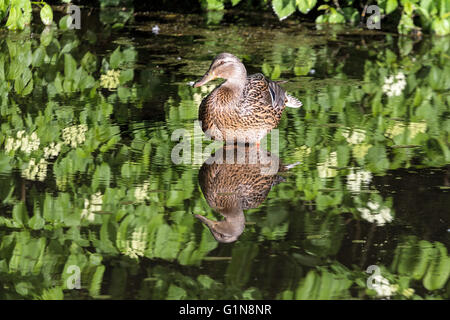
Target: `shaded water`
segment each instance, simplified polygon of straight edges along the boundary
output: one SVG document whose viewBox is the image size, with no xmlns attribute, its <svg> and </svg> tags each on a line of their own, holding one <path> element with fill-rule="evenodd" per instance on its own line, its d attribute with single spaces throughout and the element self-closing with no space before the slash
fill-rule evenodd
<svg viewBox="0 0 450 320">
<path fill-rule="evenodd" d="M 146 16 L 124 31 L 101 31 L 94 17 L 81 31 L 44 30 L 40 33 L 6 34 L 0 38 L 0 110 L 1 114 L 0 159 L 0 298 L 149 299 L 369 299 L 386 295 L 398 298 L 449 298 L 449 167 L 450 43 L 448 38 L 425 38 L 420 41 L 391 35 L 338 28 L 317 30 L 313 25 L 266 20 L 260 22 L 240 14 L 228 17 L 220 26 L 207 24 L 203 16 L 161 13 Z M 275 80 L 290 80 L 282 86 L 304 103 L 301 109 L 286 109 L 278 129 L 280 148 L 272 151 L 285 164 L 300 163 L 281 175 L 257 204 L 245 210 L 245 229 L 237 242 L 220 244 L 193 214 L 199 214 L 215 221 L 223 217 L 209 206 L 199 182 L 199 171 L 208 156 L 188 155 L 189 163 L 174 164 L 170 154 L 178 142 L 171 139 L 172 132 L 181 128 L 193 152 L 196 139 L 203 137 L 196 124 L 199 103 L 220 81 L 195 89 L 187 84 L 203 75 L 215 54 L 226 51 L 241 57 L 249 73 L 261 72 Z M 255 188 L 245 170 L 229 168 L 220 185 L 210 186 L 220 196 L 241 192 L 227 176 L 238 175 L 245 187 Z M 369 265 L 377 265 L 385 282 L 377 283 L 366 270 Z M 81 290 L 68 290 L 76 277 L 80 270 Z M 367 289 L 367 280 L 375 285 L 374 290 Z M 108 74 L 110 69 L 120 70 L 120 74 Z M 160 33 L 151 33 L 156 24 Z"/>
</svg>

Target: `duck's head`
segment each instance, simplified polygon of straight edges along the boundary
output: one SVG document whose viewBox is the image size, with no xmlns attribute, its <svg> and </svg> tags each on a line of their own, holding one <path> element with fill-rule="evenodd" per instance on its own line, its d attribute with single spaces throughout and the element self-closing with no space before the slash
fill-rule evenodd
<svg viewBox="0 0 450 320">
<path fill-rule="evenodd" d="M 230 243 L 236 241 L 242 233 L 244 229 L 245 225 L 245 219 L 243 211 L 239 210 L 230 216 L 222 213 L 224 215 L 225 219 L 221 221 L 217 221 L 211 220 L 199 214 L 195 214 L 195 217 L 199 219 L 203 223 L 207 226 L 216 240 L 223 243 Z"/>
<path fill-rule="evenodd" d="M 231 81 L 244 81 L 247 75 L 245 67 L 239 59 L 235 56 L 229 53 L 221 53 L 215 57 L 208 70 L 201 79 L 194 84 L 194 87 L 198 87 L 203 85 L 212 80 L 219 78 L 225 79 Z"/>
</svg>

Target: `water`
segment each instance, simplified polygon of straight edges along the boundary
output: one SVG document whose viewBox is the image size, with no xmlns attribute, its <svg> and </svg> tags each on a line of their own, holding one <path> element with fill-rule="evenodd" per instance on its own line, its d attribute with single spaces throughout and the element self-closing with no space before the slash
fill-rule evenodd
<svg viewBox="0 0 450 320">
<path fill-rule="evenodd" d="M 33 29 L 37 33 L 3 34 L 0 43 L 1 111 L 0 162 L 0 263 L 0 298 L 141 299 L 377 299 L 389 296 L 393 299 L 448 299 L 449 295 L 449 148 L 449 38 L 425 38 L 420 41 L 388 34 L 353 30 L 341 27 L 317 30 L 313 25 L 271 20 L 258 21 L 241 13 L 226 16 L 221 25 L 207 24 L 204 16 L 152 13 L 124 30 L 97 32 L 98 27 L 64 32 Z M 200 187 L 199 170 L 209 170 L 198 154 L 185 158 L 190 163 L 173 163 L 171 153 L 178 142 L 170 139 L 175 130 L 183 129 L 188 146 L 205 149 L 209 145 L 196 125 L 198 104 L 220 81 L 195 89 L 187 85 L 203 76 L 213 57 L 220 52 L 230 52 L 242 58 L 249 73 L 263 72 L 274 80 L 290 80 L 282 86 L 304 103 L 301 109 L 286 109 L 278 129 L 279 149 L 264 144 L 285 165 L 300 163 L 279 175 L 275 182 L 263 179 L 260 187 L 248 175 L 252 168 L 232 166 L 223 167 L 221 183 Z M 209 206 L 214 199 L 237 199 L 250 202 L 244 211 L 246 228 L 235 243 L 218 243 L 194 213 L 216 221 L 224 218 Z M 381 278 L 365 271 L 373 264 Z M 109 69 L 120 70 L 119 79 L 114 74 L 104 77 Z M 88 25 L 99 25 L 94 13 Z M 252 203 L 249 198 L 262 190 L 259 198 Z M 392 75 L 392 83 L 384 85 Z"/>
</svg>

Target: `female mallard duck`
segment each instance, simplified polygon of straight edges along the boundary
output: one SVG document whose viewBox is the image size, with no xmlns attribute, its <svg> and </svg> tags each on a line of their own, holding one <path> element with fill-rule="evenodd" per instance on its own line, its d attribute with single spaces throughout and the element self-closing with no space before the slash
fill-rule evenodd
<svg viewBox="0 0 450 320">
<path fill-rule="evenodd" d="M 220 149 L 203 164 L 200 170 L 198 178 L 201 189 L 209 206 L 220 213 L 225 218 L 220 221 L 211 220 L 199 214 L 194 215 L 207 226 L 217 241 L 227 243 L 236 241 L 244 230 L 245 222 L 244 210 L 257 207 L 264 201 L 272 187 L 285 180 L 278 173 L 286 171 L 298 164 L 288 165 L 282 165 L 277 156 L 254 146 L 241 146 L 229 145 Z"/>
<path fill-rule="evenodd" d="M 301 102 L 284 91 L 277 82 L 272 81 L 260 73 L 247 76 L 246 68 L 238 58 L 228 53 L 220 53 L 213 61 L 209 69 L 201 79 L 195 83 L 193 87 L 199 87 L 216 78 L 227 79 L 223 83 L 212 91 L 202 102 L 199 109 L 199 117 L 204 133 L 216 140 L 235 141 L 239 143 L 258 143 L 267 133 L 278 125 L 283 111 L 286 106 L 296 108 L 302 106 Z"/>
</svg>

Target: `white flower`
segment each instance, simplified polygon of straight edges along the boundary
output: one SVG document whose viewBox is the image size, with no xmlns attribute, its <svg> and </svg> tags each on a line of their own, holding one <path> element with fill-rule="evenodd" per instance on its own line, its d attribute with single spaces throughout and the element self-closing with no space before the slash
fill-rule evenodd
<svg viewBox="0 0 450 320">
<path fill-rule="evenodd" d="M 386 224 L 386 223 L 390 223 L 393 219 L 393 217 L 391 213 L 391 209 L 387 207 L 381 207 L 379 203 L 377 203 L 369 201 L 367 204 L 367 208 L 357 208 L 357 209 L 361 214 L 361 218 L 365 219 L 367 221 L 372 223 L 376 223 L 378 226 L 382 226 Z"/>
<path fill-rule="evenodd" d="M 397 290 L 397 286 L 393 285 L 390 284 L 389 280 L 385 278 L 381 275 L 374 275 L 373 278 L 372 289 L 376 291 L 378 297 L 389 297 L 393 295 Z"/>
<path fill-rule="evenodd" d="M 14 138 L 10 137 L 6 139 L 5 146 L 5 151 L 8 152 L 9 152 L 14 149 L 15 144 L 14 143 Z"/>
<path fill-rule="evenodd" d="M 106 74 L 100 76 L 100 83 L 103 88 L 106 88 L 110 90 L 116 89 L 120 83 L 119 77 L 120 75 L 120 70 L 108 70 Z"/>
<path fill-rule="evenodd" d="M 159 33 L 160 29 L 158 25 L 156 25 L 152 27 L 152 33 L 157 35 Z"/>
<path fill-rule="evenodd" d="M 395 78 L 398 80 L 405 80 L 405 76 L 403 72 L 401 72 L 397 74 Z"/>
<path fill-rule="evenodd" d="M 59 153 L 61 149 L 61 145 L 63 144 L 59 143 L 51 142 L 48 147 L 44 147 L 44 158 L 48 159 L 51 158 L 58 156 Z"/>
<path fill-rule="evenodd" d="M 21 139 L 23 135 L 25 132 L 24 130 L 20 130 L 16 133 L 18 134 L 16 135 L 18 139 Z"/>
<path fill-rule="evenodd" d="M 5 149 L 7 152 L 19 150 L 27 154 L 29 154 L 34 151 L 39 149 L 40 141 L 35 131 L 30 136 L 26 135 L 24 130 L 19 130 L 16 135 L 16 140 L 12 137 L 7 138 L 5 145 Z"/>
<path fill-rule="evenodd" d="M 387 96 L 391 97 L 392 96 L 397 96 L 401 95 L 402 92 L 406 86 L 406 84 L 405 75 L 401 72 L 396 75 L 385 78 L 384 83 L 382 87 L 383 92 L 387 94 Z"/>
</svg>

